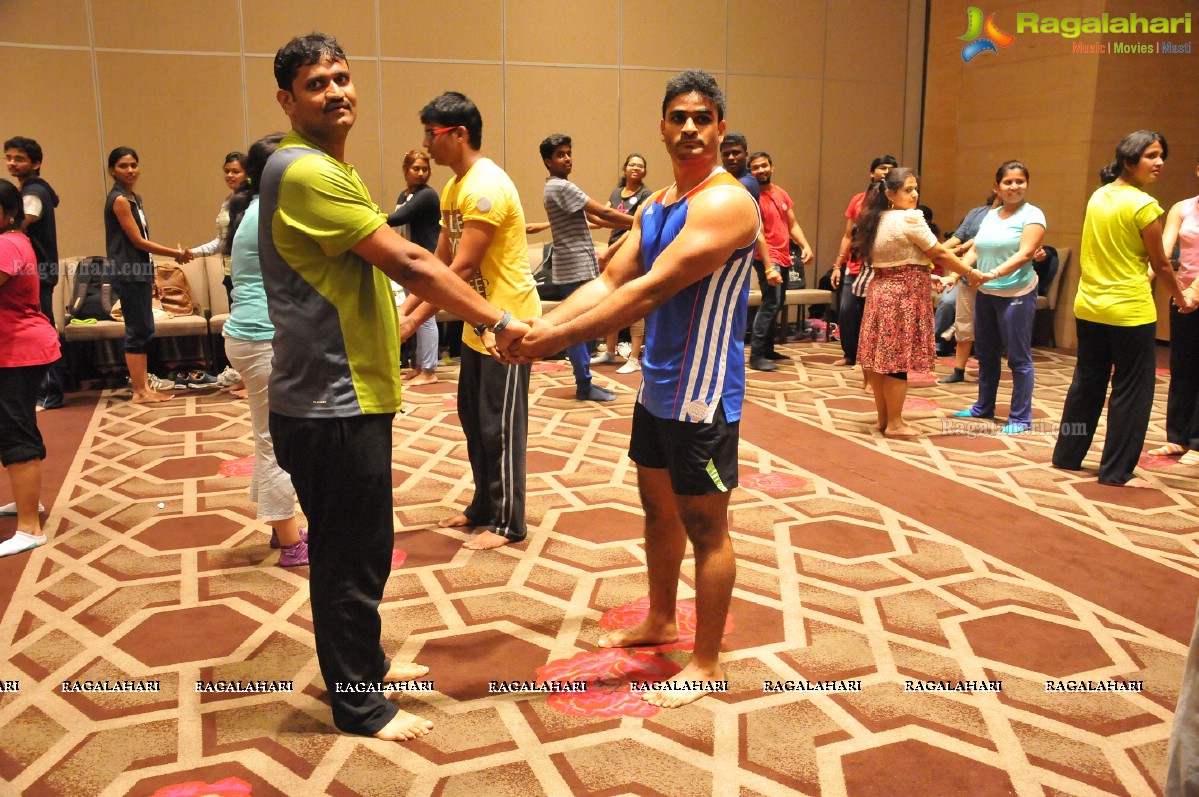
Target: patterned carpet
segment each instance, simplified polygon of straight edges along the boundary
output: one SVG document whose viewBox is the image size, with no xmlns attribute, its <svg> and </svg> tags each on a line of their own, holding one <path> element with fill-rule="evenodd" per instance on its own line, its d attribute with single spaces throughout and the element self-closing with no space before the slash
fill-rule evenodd
<svg viewBox="0 0 1199 797">
<path fill-rule="evenodd" d="M 685 659 L 693 604 L 679 605 L 683 637 L 671 650 L 601 651 L 595 644 L 603 629 L 635 623 L 646 593 L 639 503 L 626 450 L 636 377 L 596 370 L 620 398 L 608 406 L 574 402 L 570 371 L 557 363 L 539 364 L 532 380 L 528 496 L 530 540 L 516 547 L 473 553 L 459 548 L 467 534 L 435 529 L 435 521 L 462 507 L 473 489 L 454 405 L 454 367 L 441 369 L 441 384 L 405 391 L 406 413 L 394 423 L 396 551 L 383 611 L 386 650 L 429 665 L 436 691 L 400 694 L 399 705 L 435 721 L 432 735 L 405 745 L 341 735 L 333 728 L 312 644 L 305 569 L 281 570 L 246 497 L 250 429 L 245 405 L 218 394 L 190 394 L 157 409 L 135 407 L 117 393 L 99 398 L 47 522 L 52 542 L 0 573 L 0 683 L 8 682 L 0 706 L 0 793 L 37 795 L 396 795 L 458 797 L 887 795 L 1160 795 L 1168 733 L 1199 588 L 1199 492 L 1195 469 L 1146 458 L 1142 472 L 1159 490 L 1123 490 L 1047 467 L 1073 358 L 1037 352 L 1036 434 L 1001 438 L 989 424 L 969 429 L 943 427 L 948 412 L 970 405 L 976 385 L 912 381 L 910 415 L 928 435 L 898 442 L 870 431 L 873 403 L 861 390 L 859 373 L 832 366 L 833 344 L 795 344 L 779 372 L 751 373 L 731 522 L 740 567 L 723 649 L 730 690 L 675 711 L 654 709 L 629 694 L 629 682 L 669 677 Z M 568 694 L 489 694 L 488 680 L 587 680 L 587 691 Z M 217 681 L 290 683 L 295 690 L 238 694 L 197 692 L 195 683 Z M 158 692 L 75 692 L 62 685 L 87 680 L 160 684 Z M 1097 693 L 1048 691 L 1046 684 L 1080 680 L 1142 687 Z M 1162 440 L 1167 375 L 1161 374 L 1149 440 Z M 826 691 L 767 691 L 765 683 L 822 684 Z M 973 691 L 912 690 L 928 681 L 973 686 Z M 690 557 L 680 598 L 694 597 Z"/>
</svg>

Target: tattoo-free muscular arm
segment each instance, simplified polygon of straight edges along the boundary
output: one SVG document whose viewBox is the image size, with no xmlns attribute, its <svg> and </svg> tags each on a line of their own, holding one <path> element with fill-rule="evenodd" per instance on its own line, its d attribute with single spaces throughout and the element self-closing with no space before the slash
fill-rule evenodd
<svg viewBox="0 0 1199 797">
<path fill-rule="evenodd" d="M 652 270 L 645 272 L 640 262 L 640 210 L 628 242 L 600 276 L 575 293 L 545 317 L 556 327 L 536 337 L 552 336 L 552 344 L 581 341 L 629 325 L 663 304 L 682 289 L 712 273 L 725 264 L 735 250 L 753 244 L 759 218 L 752 205 L 752 198 L 743 190 L 722 187 L 706 191 L 691 200 L 686 224 L 675 239 L 659 254 Z"/>
</svg>

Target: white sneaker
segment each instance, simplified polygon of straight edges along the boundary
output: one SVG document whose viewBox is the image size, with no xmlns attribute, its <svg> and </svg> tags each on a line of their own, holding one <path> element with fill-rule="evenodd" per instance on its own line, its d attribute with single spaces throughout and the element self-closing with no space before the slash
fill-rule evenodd
<svg viewBox="0 0 1199 797">
<path fill-rule="evenodd" d="M 622 357 L 628 359 L 631 352 L 631 343 L 627 341 L 620 341 L 616 347 L 616 353 Z"/>
<path fill-rule="evenodd" d="M 590 359 L 590 365 L 610 364 L 616 362 L 616 358 L 614 354 L 610 352 L 605 351 L 597 354 Z"/>
<path fill-rule="evenodd" d="M 241 381 L 241 377 L 238 371 L 228 365 L 217 377 L 216 385 L 220 388 L 226 388 L 234 385 Z"/>
<path fill-rule="evenodd" d="M 641 365 L 638 359 L 634 358 L 629 358 L 620 368 L 616 369 L 616 373 L 623 374 L 633 373 L 641 370 Z"/>
<path fill-rule="evenodd" d="M 16 501 L 0 506 L 0 516 L 17 516 Z M 44 505 L 39 502 L 38 508 L 39 514 L 44 514 L 46 511 Z"/>
<path fill-rule="evenodd" d="M 34 535 L 21 531 L 17 531 L 12 538 L 0 543 L 0 557 L 9 556 L 31 550 L 44 544 L 47 539 L 45 535 Z"/>
</svg>

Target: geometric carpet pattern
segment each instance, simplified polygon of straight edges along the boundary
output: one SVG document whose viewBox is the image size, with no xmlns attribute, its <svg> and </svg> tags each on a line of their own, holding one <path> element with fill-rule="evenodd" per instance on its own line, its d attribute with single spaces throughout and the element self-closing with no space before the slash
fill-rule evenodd
<svg viewBox="0 0 1199 797">
<path fill-rule="evenodd" d="M 729 690 L 680 709 L 659 711 L 630 696 L 629 681 L 669 677 L 687 657 L 687 635 L 668 649 L 605 652 L 595 645 L 604 628 L 634 623 L 646 596 L 641 512 L 627 446 L 637 376 L 596 368 L 597 381 L 619 391 L 613 404 L 576 403 L 570 370 L 559 363 L 537 364 L 531 383 L 526 543 L 493 551 L 465 551 L 466 533 L 435 528 L 437 520 L 462 508 L 473 490 L 454 402 L 456 366 L 441 368 L 439 384 L 404 391 L 406 412 L 395 420 L 393 461 L 396 549 L 382 610 L 385 650 L 430 666 L 435 691 L 398 693 L 398 704 L 435 722 L 431 735 L 403 745 L 344 735 L 335 730 L 313 648 L 306 568 L 282 570 L 249 501 L 245 458 L 252 453 L 247 406 L 221 394 L 187 395 L 161 407 L 136 407 L 118 393 L 101 396 L 46 525 L 51 542 L 29 554 L 0 619 L 0 683 L 18 681 L 0 697 L 0 792 L 32 795 L 407 795 L 423 797 L 626 795 L 773 797 L 784 795 L 1160 795 L 1168 736 L 1199 586 L 1199 470 L 1147 459 L 1141 471 L 1158 490 L 1102 488 L 1091 473 L 1056 472 L 1047 465 L 1074 358 L 1038 350 L 1035 414 L 1043 433 L 1002 438 L 995 427 L 951 428 L 945 416 L 973 401 L 975 382 L 949 386 L 913 379 L 908 417 L 929 434 L 899 442 L 872 432 L 873 401 L 861 391 L 860 372 L 833 367 L 834 344 L 795 344 L 779 372 L 749 374 L 739 456 L 741 488 L 733 493 L 729 517 L 739 568 L 722 654 Z M 490 693 L 488 681 L 586 680 L 581 694 Z M 87 680 L 158 685 L 156 692 L 81 692 L 62 687 Z M 197 681 L 289 685 L 292 691 L 197 692 Z M 693 619 L 693 566 L 689 555 L 680 592 L 680 626 Z M 1161 375 L 1148 440 L 1161 441 L 1167 375 Z M 1079 681 L 1120 686 L 1119 692 L 1050 691 Z M 1097 463 L 1103 427 L 1086 467 Z M 774 692 L 768 685 L 823 688 Z M 1011 386 L 1005 374 L 1000 416 Z"/>
</svg>

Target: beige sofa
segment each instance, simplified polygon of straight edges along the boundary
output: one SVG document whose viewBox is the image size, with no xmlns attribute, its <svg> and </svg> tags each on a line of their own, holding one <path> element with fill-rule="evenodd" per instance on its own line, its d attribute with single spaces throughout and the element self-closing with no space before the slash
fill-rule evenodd
<svg viewBox="0 0 1199 797">
<path fill-rule="evenodd" d="M 69 342 L 120 339 L 124 338 L 125 332 L 123 321 L 101 321 L 85 324 L 71 324 L 69 305 L 74 294 L 77 265 L 82 258 L 75 257 L 60 260 L 60 279 L 55 291 L 55 323 L 64 341 Z M 155 337 L 172 337 L 207 336 L 209 331 L 207 316 L 209 303 L 209 296 L 206 257 L 181 266 L 188 279 L 191 296 L 196 305 L 195 313 L 187 316 L 155 317 Z M 167 258 L 155 258 L 155 262 L 174 262 Z M 220 293 L 224 299 L 223 287 Z M 221 268 L 218 259 L 217 268 Z"/>
</svg>

